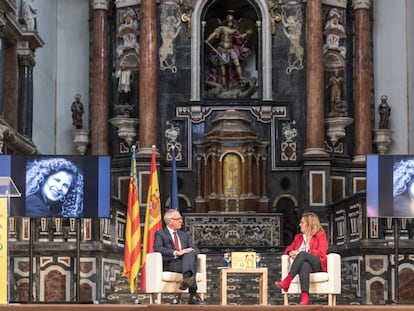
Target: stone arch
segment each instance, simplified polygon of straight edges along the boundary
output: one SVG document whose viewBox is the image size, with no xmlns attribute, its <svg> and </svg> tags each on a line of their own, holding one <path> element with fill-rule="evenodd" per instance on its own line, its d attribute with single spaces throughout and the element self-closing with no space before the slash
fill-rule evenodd
<svg viewBox="0 0 414 311">
<path fill-rule="evenodd" d="M 192 209 L 192 206 L 191 201 L 188 196 L 179 193 L 178 196 L 179 202 L 184 202 L 185 204 L 185 210 L 179 209 L 181 213 L 182 212 L 188 211 Z M 171 200 L 171 196 L 169 196 L 165 203 L 165 206 L 168 208 L 170 208 Z M 180 207 L 180 204 L 179 205 Z"/>
<path fill-rule="evenodd" d="M 293 240 L 294 235 L 299 232 L 298 227 L 298 202 L 296 198 L 292 195 L 288 194 L 283 194 L 277 197 L 276 197 L 272 204 L 272 208 L 275 212 L 283 214 L 283 228 L 282 241 L 283 245 L 289 245 Z"/>
</svg>

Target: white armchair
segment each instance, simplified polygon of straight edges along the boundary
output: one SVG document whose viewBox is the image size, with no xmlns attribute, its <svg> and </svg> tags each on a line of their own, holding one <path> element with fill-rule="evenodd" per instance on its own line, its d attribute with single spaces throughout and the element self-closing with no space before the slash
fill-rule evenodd
<svg viewBox="0 0 414 311">
<path fill-rule="evenodd" d="M 146 254 L 146 293 L 150 293 L 150 304 L 153 304 L 152 294 L 157 294 L 157 303 L 161 305 L 162 293 L 174 293 L 178 294 L 187 293 L 189 290 L 180 290 L 179 287 L 183 279 L 181 273 L 167 271 L 163 271 L 162 253 L 156 252 Z M 199 254 L 197 258 L 197 272 L 196 276 L 197 288 L 197 292 L 203 300 L 207 291 L 206 254 Z"/>
<path fill-rule="evenodd" d="M 310 283 L 309 294 L 328 294 L 328 306 L 336 306 L 336 295 L 341 293 L 341 258 L 339 254 L 333 253 L 327 254 L 327 272 L 321 272 L 311 273 L 310 278 Z M 285 292 L 282 288 L 282 292 L 284 295 L 284 305 L 288 305 L 288 294 L 300 294 L 301 292 L 299 277 L 297 274 L 290 285 L 288 292 Z M 281 262 L 281 266 L 282 272 L 281 279 L 285 278 L 289 272 L 291 262 L 288 255 L 282 255 Z"/>
</svg>

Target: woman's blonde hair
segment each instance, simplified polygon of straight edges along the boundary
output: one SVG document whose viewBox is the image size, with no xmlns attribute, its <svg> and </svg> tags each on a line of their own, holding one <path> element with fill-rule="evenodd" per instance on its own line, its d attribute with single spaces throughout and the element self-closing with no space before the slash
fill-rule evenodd
<svg viewBox="0 0 414 311">
<path fill-rule="evenodd" d="M 302 214 L 302 218 L 306 224 L 307 225 L 306 228 L 306 234 L 308 234 L 312 236 L 319 232 L 320 231 L 324 231 L 323 227 L 321 226 L 320 221 L 318 215 L 312 212 L 306 212 Z"/>
</svg>

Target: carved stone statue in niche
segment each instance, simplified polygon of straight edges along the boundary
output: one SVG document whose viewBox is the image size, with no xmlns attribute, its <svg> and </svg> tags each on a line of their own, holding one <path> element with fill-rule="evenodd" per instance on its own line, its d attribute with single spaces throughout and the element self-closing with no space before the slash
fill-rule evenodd
<svg viewBox="0 0 414 311">
<path fill-rule="evenodd" d="M 125 63 L 122 63 L 120 68 L 115 72 L 115 76 L 118 80 L 118 88 L 117 88 L 119 95 L 119 104 L 122 105 L 126 105 L 130 104 L 130 96 L 131 88 L 132 76 L 131 71 L 127 68 Z"/>
<path fill-rule="evenodd" d="M 378 105 L 378 110 L 380 118 L 379 123 L 379 129 L 389 129 L 389 120 L 391 112 L 391 109 L 387 102 L 388 97 L 384 95 L 382 96 L 381 97 L 381 102 L 379 106 Z"/>
<path fill-rule="evenodd" d="M 241 18 L 237 20 L 233 14 L 227 14 L 224 24 L 218 19 L 214 19 L 207 22 L 206 29 L 206 38 L 205 42 L 206 46 L 206 87 L 211 91 L 206 94 L 210 97 L 235 98 L 250 97 L 257 81 L 256 72 L 249 72 L 246 68 L 246 60 L 251 54 L 252 49 L 256 48 L 257 36 L 255 30 L 255 25 L 252 20 L 245 18 Z M 244 85 L 247 81 L 248 86 Z M 255 77 L 254 81 L 251 79 Z"/>
<path fill-rule="evenodd" d="M 116 48 L 116 52 L 119 64 L 126 63 L 129 68 L 134 68 L 138 69 L 139 65 L 139 48 L 138 37 L 139 33 L 138 28 L 137 13 L 132 8 L 128 8 L 128 9 L 122 12 L 120 17 L 121 21 L 116 36 L 118 39 L 117 47 Z"/>
<path fill-rule="evenodd" d="M 327 86 L 330 90 L 329 97 L 330 111 L 329 116 L 334 117 L 347 116 L 347 106 L 346 101 L 342 100 L 342 86 L 344 79 L 342 76 L 339 76 L 339 72 L 336 71 L 330 78 Z"/>
<path fill-rule="evenodd" d="M 328 12 L 327 19 L 324 29 L 324 34 L 326 38 L 326 42 L 323 47 L 324 61 L 324 66 L 326 70 L 334 71 L 337 70 L 345 68 L 345 62 L 346 50 L 345 46 L 341 45 L 341 40 L 347 37 L 346 36 L 344 26 L 340 23 L 341 19 L 341 14 L 339 10 L 334 8 Z"/>
</svg>

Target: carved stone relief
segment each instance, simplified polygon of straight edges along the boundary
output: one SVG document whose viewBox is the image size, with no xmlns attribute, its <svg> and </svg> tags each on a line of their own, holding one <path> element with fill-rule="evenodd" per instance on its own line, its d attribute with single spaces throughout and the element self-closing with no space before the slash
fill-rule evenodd
<svg viewBox="0 0 414 311">
<path fill-rule="evenodd" d="M 161 14 L 160 18 L 161 30 L 161 38 L 162 42 L 159 51 L 159 70 L 171 70 L 172 73 L 176 73 L 177 69 L 175 65 L 174 48 L 174 42 L 180 31 L 182 27 L 181 28 L 180 12 L 178 4 L 162 4 L 161 7 Z"/>
<path fill-rule="evenodd" d="M 138 22 L 138 12 L 132 8 L 128 8 L 128 9 L 120 11 L 120 23 L 116 34 L 117 40 L 116 54 L 117 58 L 118 68 L 121 64 L 125 64 L 126 68 L 134 70 L 138 70 L 139 64 L 139 48 L 138 37 L 139 33 Z"/>
</svg>

